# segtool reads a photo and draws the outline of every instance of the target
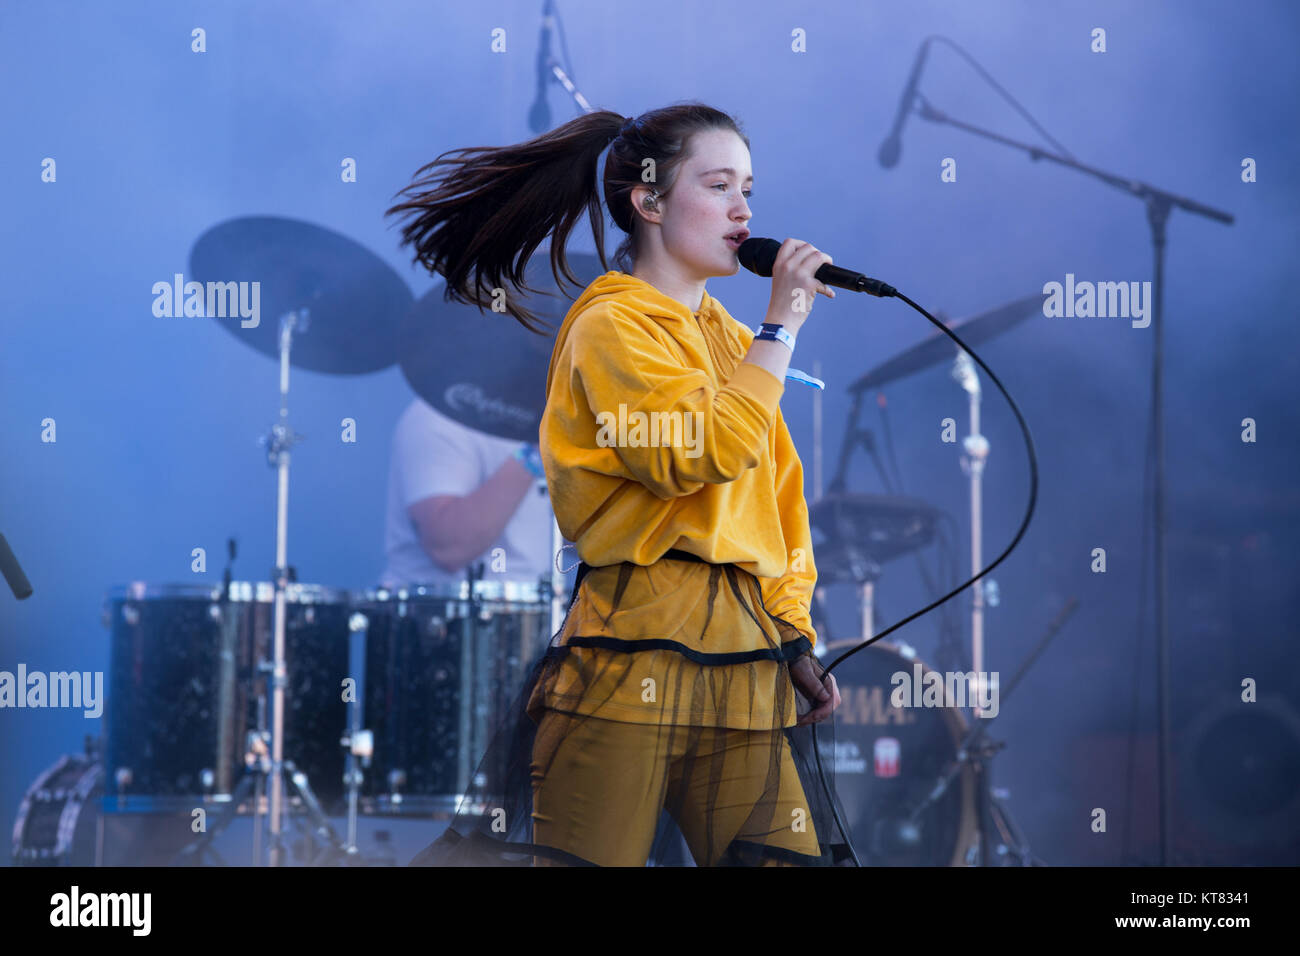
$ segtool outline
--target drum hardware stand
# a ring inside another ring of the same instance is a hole
[[[312,866],[323,866],[340,856],[349,861],[356,860],[356,855],[353,849],[344,843],[335,832],[310,786],[307,774],[298,770],[292,761],[285,761],[285,766],[288,772],[288,778],[306,808],[314,826],[313,837],[320,840],[324,845],[311,862]]]
[[[349,717],[349,728],[340,741],[345,753],[345,769],[344,782],[347,795],[347,831],[343,851],[350,859],[358,856],[357,828],[359,792],[364,780],[363,768],[369,769],[374,751],[374,736],[372,731],[361,728],[361,703],[354,694],[353,699],[348,703]],[[358,611],[349,617],[349,630],[352,635],[361,634],[360,641],[363,647],[368,639],[369,618]]]
[[[1026,839],[1012,821],[1000,798],[993,790],[990,777],[990,759],[1006,744],[984,738],[988,728],[996,718],[975,717],[970,730],[959,746],[956,754],[931,791],[917,806],[905,821],[904,826],[912,833],[919,832],[922,814],[943,796],[964,766],[969,765],[976,775],[979,842],[973,863],[987,867],[1008,857],[1019,865],[1042,865],[1030,851]],[[1027,672],[1077,607],[1078,599],[1071,597],[1011,678],[1004,691],[999,688],[999,713]],[[991,831],[994,826],[1001,832],[1003,840],[995,849],[991,846]]]
[[[871,429],[859,427],[857,423],[860,417],[863,391],[854,394],[853,401],[849,414],[849,420],[840,449],[836,472],[828,489],[828,493],[839,494],[845,491],[847,467],[854,448],[860,445],[871,457],[872,461],[881,477],[887,493],[892,494],[896,492],[877,450],[874,433]]]
[[[978,574],[982,567],[982,476],[990,449],[988,439],[980,433],[980,407],[982,392],[978,375],[968,353],[961,351],[955,358],[951,375],[968,394],[969,433],[963,440],[962,470],[968,476],[970,484],[971,544],[971,574]],[[972,666],[978,680],[982,681],[985,671],[984,656],[984,621],[985,589],[992,581],[981,579],[972,585],[971,632]],[[973,711],[976,718],[981,717],[978,707]],[[986,689],[980,686],[980,695]]]
[[[857,391],[854,395],[849,418],[841,444],[835,474],[828,488],[829,494],[842,494],[845,490],[848,464],[853,451],[858,445],[867,451],[884,481],[887,491],[894,492],[877,451],[873,431],[857,426],[861,408],[862,393]],[[881,566],[863,550],[850,546],[848,552],[851,577],[857,582],[861,640],[869,639],[874,633],[875,584],[881,575]],[[839,528],[839,536],[844,542],[854,540],[849,528]]]
[[[323,865],[336,851],[346,853],[343,843],[332,829],[312,789],[306,773],[298,771],[293,761],[285,760],[280,763],[289,776],[274,773],[273,745],[274,735],[267,728],[267,694],[275,669],[273,661],[263,660],[257,666],[263,677],[262,691],[258,697],[258,729],[248,733],[245,755],[245,777],[252,777],[255,790],[253,835],[254,839],[253,860],[261,860],[261,830],[269,801],[262,790],[269,779],[273,787],[277,780],[288,779],[296,796],[316,826],[315,835],[328,844],[312,865]],[[283,865],[285,849],[279,832],[272,830],[267,846],[272,866]],[[287,583],[296,581],[296,572],[291,566],[286,573]],[[232,813],[239,805],[239,801],[231,801]]]
[[[266,731],[261,729],[248,732],[245,768],[229,802],[223,805],[213,824],[197,839],[180,850],[171,865],[203,865],[205,853],[210,855],[218,865],[228,865],[210,844],[233,822],[239,808],[252,794],[259,819],[264,802],[263,783],[271,768]],[[312,865],[325,865],[337,854],[351,859],[356,853],[351,845],[343,843],[332,828],[308,782],[306,774],[298,771],[291,760],[284,764],[294,791],[312,819],[315,829],[312,836],[327,844],[312,861]],[[260,823],[254,823],[254,861],[258,859],[260,840]]]
[[[859,612],[860,612],[859,631],[862,641],[871,638],[874,634],[875,589],[876,583],[882,575],[881,566],[863,550],[850,544],[846,546],[851,575],[856,582]],[[850,537],[841,537],[845,541],[851,541]]]
[[[217,758],[212,784],[220,793],[231,792],[233,759],[236,745],[230,732],[233,722],[231,718],[236,706],[236,654],[238,642],[239,620],[233,604],[232,583],[232,566],[237,554],[237,540],[231,537],[227,541],[227,561],[223,571],[221,597],[214,611],[220,618],[219,692],[218,707],[219,712]]]
[[[258,772],[269,777],[269,819],[268,862],[270,866],[281,866],[284,850],[281,838],[283,819],[284,722],[287,675],[285,658],[286,588],[296,577],[287,560],[287,517],[290,459],[290,449],[303,439],[290,426],[288,408],[290,356],[294,332],[306,333],[310,326],[310,312],[304,308],[287,312],[280,317],[279,338],[280,375],[279,380],[280,405],[278,421],[262,441],[267,447],[268,464],[277,469],[276,555],[273,573],[275,588],[272,658],[269,663],[271,698],[270,766]],[[256,815],[262,816],[262,803],[259,798],[256,808]],[[255,859],[261,860],[255,842]]]
[[[826,647],[835,640],[832,631],[828,612],[826,606],[822,588],[818,587],[813,592],[810,603],[810,618],[816,631],[822,637],[818,641],[813,653],[820,658],[825,654]]]
[[[482,579],[485,567],[483,562],[469,564],[466,569],[468,616],[460,649],[462,674],[472,675],[468,686],[473,687],[473,693],[468,695],[462,690],[458,704],[458,722],[461,740],[473,743],[460,748],[457,757],[457,795],[469,793],[475,766],[480,756],[477,752],[481,742],[477,733],[476,707],[486,699],[485,687],[487,666],[484,662],[486,648],[480,647],[479,633],[480,593],[476,585]],[[462,680],[462,688],[468,685]]]
[[[249,797],[251,791],[257,790],[254,795],[255,805],[260,804],[262,800],[261,786],[262,776],[266,771],[265,765],[253,770],[254,764],[266,764],[266,749],[261,731],[248,731],[244,761],[246,768],[233,791],[230,801],[222,806],[215,819],[196,840],[181,849],[172,861],[172,865],[203,865],[205,853],[209,855],[222,867],[228,864],[211,845],[215,838],[227,828],[234,818],[240,805]],[[258,827],[254,827],[254,861],[258,858]]]

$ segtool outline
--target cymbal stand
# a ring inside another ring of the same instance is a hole
[[[974,364],[967,352],[962,351],[956,356],[951,375],[968,394],[969,433],[963,440],[962,470],[968,476],[970,485],[971,539],[971,575],[978,574],[982,569],[982,476],[990,449],[988,439],[980,433],[980,409],[982,390]],[[985,693],[984,640],[984,613],[986,589],[995,588],[992,579],[984,578],[972,584],[971,634],[972,666],[980,686],[976,696],[978,700]],[[980,718],[980,710],[976,706],[975,716]]]
[[[875,444],[874,433],[858,424],[861,413],[862,392],[854,393],[853,401],[840,449],[835,474],[828,488],[829,494],[842,494],[845,490],[848,466],[854,449],[860,446],[868,452],[885,481],[887,489],[892,492]],[[880,565],[864,550],[850,547],[849,558],[853,580],[857,581],[858,600],[860,617],[859,632],[864,640],[874,635],[875,597],[875,583],[881,575]],[[852,529],[842,528],[839,532],[842,541],[853,540]]]
[[[966,736],[958,746],[957,752],[926,797],[917,804],[899,829],[914,840],[918,839],[924,813],[939,801],[965,766],[970,766],[975,773],[979,838],[977,857],[966,861],[981,866],[990,866],[1010,859],[1018,865],[1034,865],[1040,862],[1029,850],[1027,842],[993,789],[990,774],[990,759],[1005,746],[1002,742],[988,739],[985,735],[996,717],[976,717]],[[1077,607],[1077,599],[1071,597],[999,695],[998,714],[1024,676]],[[1002,841],[994,849],[991,838],[996,829]]]
[[[178,851],[171,865],[202,865],[207,854],[219,865],[227,864],[212,846],[216,838],[227,828],[251,793],[257,817],[261,815],[261,808],[264,803],[263,786],[271,767],[264,715],[258,730],[248,731],[244,758],[245,769],[234,789],[230,800],[224,803],[215,819],[198,838]],[[323,865],[336,856],[342,856],[350,861],[356,857],[355,848],[343,842],[334,831],[309,784],[306,774],[298,771],[292,761],[286,761],[284,766],[289,771],[289,780],[301,802],[311,816],[314,829],[311,837],[325,843],[324,847],[311,862],[315,865]],[[260,825],[255,822],[253,857],[255,865],[260,859]],[[265,715],[264,699],[259,701],[259,713]],[[299,821],[300,829],[306,826]]]
[[[467,615],[464,620],[460,647],[462,680],[458,703],[459,740],[466,743],[459,748],[457,755],[457,795],[470,793],[477,762],[486,748],[487,729],[482,715],[485,711],[491,656],[479,639],[482,591],[478,584],[483,578],[485,570],[484,562],[475,562],[465,568]]]
[[[363,702],[354,694],[348,704],[349,719],[348,730],[340,741],[345,753],[345,787],[347,795],[347,828],[343,851],[351,859],[359,854],[357,839],[358,833],[358,804],[360,791],[364,778],[364,770],[370,767],[374,749],[374,738],[373,731],[361,728]],[[356,640],[363,649],[368,643],[369,616],[357,611],[349,617],[349,631],[352,636],[361,635]]]
[[[274,605],[273,650],[270,665],[271,707],[271,749],[269,775],[269,866],[279,866],[285,850],[281,841],[283,802],[283,759],[285,696],[287,681],[285,658],[286,601],[285,590],[294,575],[287,561],[287,515],[290,459],[290,448],[302,440],[290,426],[288,409],[290,354],[294,332],[307,332],[310,324],[309,309],[286,312],[280,319],[279,353],[280,363],[280,401],[279,418],[266,439],[268,463],[277,470],[276,557],[273,571],[275,586]],[[263,809],[259,800],[257,811],[260,816]]]

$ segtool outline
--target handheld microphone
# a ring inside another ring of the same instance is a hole
[[[898,295],[895,288],[879,280],[830,264],[822,264],[815,273],[815,278],[826,285],[880,297],[892,297]],[[782,244],[775,239],[750,237],[741,244],[737,253],[740,263],[747,269],[762,277],[771,277],[776,256]]]
[[[546,95],[549,71],[551,34],[554,21],[553,8],[553,0],[545,0],[539,42],[539,48],[537,60],[537,93],[529,114],[529,125],[534,133],[540,134],[548,130],[551,124],[551,115]]]
[[[891,168],[897,164],[901,153],[901,131],[914,99],[919,78],[931,39],[927,38],[920,47],[907,84],[903,93],[891,131],[882,143],[878,153],[878,159],[883,168]]]

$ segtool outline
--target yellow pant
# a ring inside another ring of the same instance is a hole
[[[539,724],[532,759],[534,843],[565,851],[602,866],[644,866],[651,849],[661,812],[666,807],[676,821],[698,866],[713,866],[721,862],[734,839],[816,857],[820,851],[804,794],[783,732],[675,727],[618,722],[546,710]],[[782,865],[767,857],[762,865]]]

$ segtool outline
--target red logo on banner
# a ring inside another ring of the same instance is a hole
[[[896,738],[888,737],[880,737],[874,741],[874,772],[876,777],[894,777],[899,775],[900,755],[900,744]]]

